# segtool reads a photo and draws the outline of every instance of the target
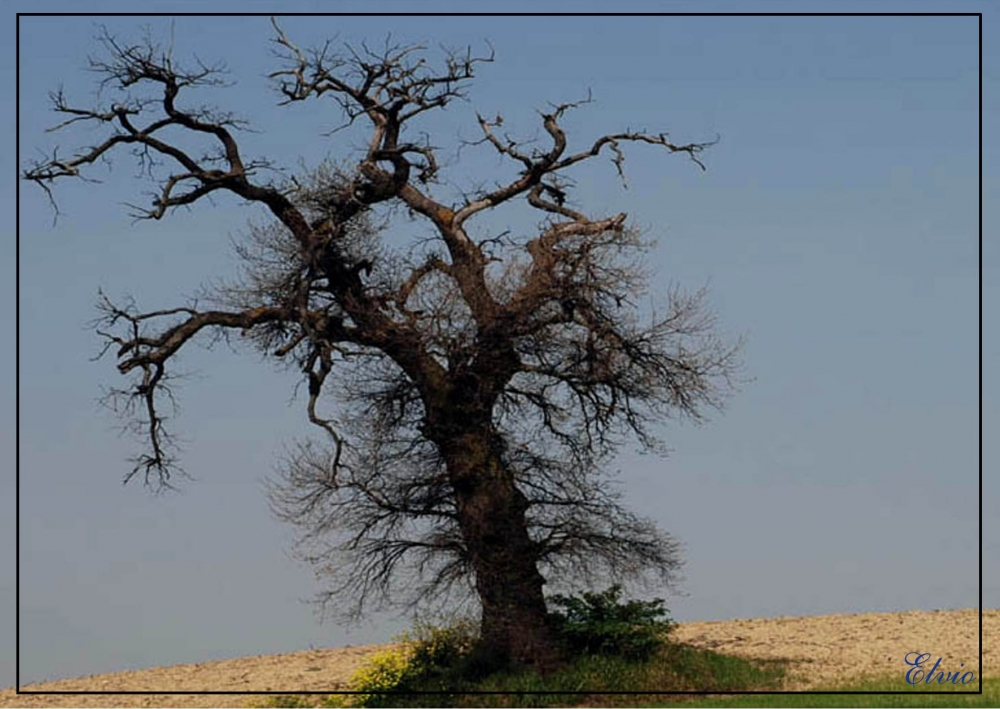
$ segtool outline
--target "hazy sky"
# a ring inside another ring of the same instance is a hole
[[[677,620],[976,606],[977,600],[977,445],[978,27],[976,18],[775,17],[509,18],[288,17],[281,24],[297,42],[382,40],[496,47],[496,62],[481,68],[469,97],[421,125],[449,157],[445,174],[459,188],[496,178],[500,166],[489,150],[453,152],[458,137],[475,137],[474,111],[503,114],[509,131],[528,138],[541,132],[536,109],[592,94],[596,102],[566,119],[572,146],[630,127],[669,132],[676,141],[722,140],[706,154],[707,173],[682,158],[636,147],[628,149],[628,189],[623,191],[608,160],[578,174],[577,199],[595,213],[625,211],[660,243],[651,256],[654,291],[708,284],[722,331],[747,335],[746,374],[754,378],[704,427],[666,423],[662,432],[674,452],[665,460],[624,450],[616,463],[629,503],[685,543],[685,594],[667,596]],[[320,589],[310,569],[289,557],[292,530],[269,516],[263,487],[288,441],[310,434],[302,398],[290,400],[296,378],[245,352],[188,347],[177,363],[187,372],[174,429],[185,442],[182,493],[154,497],[140,484],[120,484],[139,442],[118,435],[116,421],[96,403],[104,387],[122,383],[110,359],[91,362],[101,342],[89,328],[99,287],[116,297],[132,294],[143,309],[168,308],[235,267],[231,245],[261,213],[226,197],[154,223],[133,224],[123,203],[149,200],[128,153],[91,172],[102,184],[62,182],[56,191],[62,214],[57,224],[43,192],[26,183],[20,189],[20,665],[22,682],[131,668],[385,640],[407,622],[379,616],[356,630],[318,622],[307,600]],[[62,144],[64,155],[101,137],[87,128],[53,135],[47,92],[61,85],[77,104],[94,100],[95,76],[84,68],[100,21],[123,38],[138,38],[144,23],[161,39],[173,35],[176,56],[227,61],[236,86],[196,97],[249,117],[260,132],[242,135],[246,153],[271,157],[287,168],[351,156],[358,143],[348,134],[321,136],[340,120],[331,101],[281,108],[264,75],[274,67],[267,18],[32,18],[20,23],[20,164],[3,155],[7,195],[28,158]],[[999,607],[996,447],[987,434],[999,425],[996,310],[1000,256],[996,246],[997,19],[984,18],[983,406],[984,604]],[[14,637],[14,474],[11,466],[1,480],[0,637]],[[634,10],[825,10],[832,3],[628,4]],[[993,10],[985,3],[836,3],[835,10]],[[4,401],[13,401],[14,307],[5,306],[0,357]],[[14,461],[14,406],[0,408],[2,460]],[[4,252],[5,303],[14,303],[14,231]],[[0,647],[0,687],[14,684],[13,642]],[[14,52],[4,53],[7,115],[14,116]],[[213,11],[274,10],[277,3],[215,3]],[[282,10],[361,9],[359,4],[285,3]],[[159,2],[142,7],[170,12],[207,6]],[[66,10],[77,6],[42,2],[31,9]],[[125,11],[137,5],[104,2],[100,9]],[[458,4],[425,3],[420,9],[454,9]],[[29,5],[6,3],[7,16]]]

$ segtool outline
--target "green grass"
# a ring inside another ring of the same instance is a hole
[[[779,687],[786,671],[780,663],[754,662],[684,645],[671,643],[660,649],[651,660],[643,662],[604,656],[582,657],[563,668],[543,677],[535,672],[510,672],[494,674],[475,681],[453,676],[444,676],[425,680],[412,689],[420,691],[447,691],[451,693],[440,695],[385,694],[375,702],[383,706],[543,707],[580,705],[587,706],[636,706],[637,702],[668,701],[668,696],[641,697],[633,694],[609,695],[602,692],[656,690],[679,691],[696,690],[774,689]],[[262,706],[288,707],[341,706],[352,698],[346,695],[324,697],[305,695],[273,697]],[[465,694],[473,691],[506,693],[491,695]]]
[[[870,679],[856,684],[828,688],[835,691],[883,692],[900,691],[907,695],[819,694],[771,694],[701,697],[673,697],[666,701],[641,695],[515,695],[503,697],[466,696],[460,706],[567,706],[571,705],[606,706],[704,707],[1000,707],[1000,678],[983,681],[983,693],[950,696],[929,694],[945,687],[912,687],[901,679],[887,677],[880,679]],[[720,655],[713,658],[700,658],[721,673],[717,680],[730,681],[751,678],[761,681],[759,669],[746,668],[738,669],[729,662],[730,658]],[[339,702],[349,697],[332,696],[328,698],[307,696],[289,696],[270,699],[263,705],[271,707],[295,707],[340,706]],[[571,682],[571,674],[578,680],[608,681],[607,674],[623,668],[610,661],[601,668],[600,663],[584,663],[572,673],[563,676],[557,683]],[[481,686],[482,690],[495,689],[508,691],[556,688],[552,682],[540,683],[526,677],[516,678],[495,678]],[[428,696],[411,698],[404,706],[456,706],[455,697]],[[977,691],[977,683],[949,689],[951,691]],[[622,681],[613,683],[625,690],[635,690],[639,686]],[[768,684],[776,679],[772,670],[766,670]],[[386,706],[394,706],[393,697],[386,697]],[[631,674],[632,681],[640,681],[644,678]]]
[[[965,692],[978,691],[978,681],[964,686],[943,685],[939,686],[908,685],[901,676],[869,679],[858,683],[827,688],[831,691],[867,691],[880,692],[893,691],[906,692],[906,695],[834,695],[812,694],[773,694],[718,697],[674,698],[666,702],[637,702],[635,706],[644,706],[718,707],[1000,707],[1000,678],[986,678],[983,683],[983,694],[947,695],[926,694],[931,691]]]

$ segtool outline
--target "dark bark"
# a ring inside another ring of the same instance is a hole
[[[475,585],[482,607],[481,640],[483,647],[498,664],[509,662],[546,666],[558,659],[557,643],[546,622],[546,609],[543,591],[545,580],[539,570],[540,548],[530,539],[526,517],[528,499],[515,485],[513,473],[503,465],[498,439],[487,424],[478,424],[469,432],[445,440],[440,444],[455,493],[458,522],[475,578]]]

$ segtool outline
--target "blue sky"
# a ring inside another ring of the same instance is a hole
[[[579,173],[578,199],[595,212],[625,211],[659,241],[650,259],[655,293],[674,283],[694,289],[707,283],[723,331],[747,335],[746,373],[754,378],[708,426],[663,425],[672,453],[666,460],[624,450],[616,463],[629,503],[685,543],[686,581],[667,603],[678,620],[975,606],[977,602],[977,22],[975,18],[660,17],[656,18],[288,18],[281,23],[295,41],[382,39],[496,47],[496,62],[482,68],[464,103],[422,125],[444,147],[475,134],[474,111],[504,114],[506,128],[525,137],[539,132],[536,108],[593,94],[595,102],[566,120],[576,144],[628,127],[669,131],[677,141],[721,139],[706,155],[707,173],[682,159],[636,148],[628,152],[629,189],[623,191],[607,161]],[[138,484],[120,485],[135,444],[97,404],[102,388],[119,382],[111,360],[90,362],[100,343],[90,329],[98,286],[114,296],[133,295],[144,309],[170,306],[235,267],[230,244],[259,213],[227,198],[151,223],[132,224],[123,203],[147,199],[127,154],[120,153],[112,170],[98,165],[99,184],[60,184],[57,224],[42,192],[26,184],[20,189],[20,344],[21,682],[138,667],[385,640],[407,620],[378,616],[354,630],[318,621],[306,600],[320,589],[310,570],[288,556],[293,532],[268,515],[263,486],[288,442],[310,434],[302,399],[290,401],[295,378],[246,353],[190,348],[178,363],[188,372],[174,428],[185,441],[183,465],[194,478],[179,494],[154,497]],[[226,60],[237,86],[199,98],[248,116],[261,132],[244,135],[247,152],[272,157],[286,167],[352,155],[352,135],[321,136],[339,119],[330,102],[280,108],[264,77],[273,65],[266,17],[177,19],[173,23],[176,55]],[[16,168],[59,143],[68,149],[98,139],[86,130],[52,134],[47,92],[61,84],[78,104],[91,101],[95,77],[84,69],[99,20],[121,37],[136,38],[143,23],[166,38],[170,19],[23,17],[20,30],[20,165],[3,154],[10,195]],[[1000,264],[995,237],[997,82],[996,19],[984,17],[983,426],[988,433],[1000,423],[996,369],[1000,346],[994,326]],[[999,532],[988,511],[1000,502],[996,482],[997,447],[984,440],[984,605],[1000,607]],[[0,548],[0,636],[13,635],[14,490],[12,469],[1,481],[0,523],[12,542]],[[0,370],[14,371],[14,230],[3,256],[8,279]],[[493,156],[466,150],[447,169],[458,186],[498,176]],[[836,11],[982,11],[986,3],[836,3]],[[791,3],[627,4],[633,10],[785,11]],[[0,409],[0,450],[14,461],[14,406]],[[14,684],[13,646],[0,648],[0,687]],[[359,10],[358,4],[283,3],[282,10]],[[273,3],[212,3],[213,11],[272,11]],[[7,51],[2,71],[13,116],[14,52]],[[150,11],[206,10],[204,5],[159,2]],[[13,401],[14,377],[0,379],[5,401]],[[795,10],[828,10],[832,5],[800,3]],[[55,12],[72,6],[44,3],[31,8]],[[455,9],[447,3],[423,3],[422,9]],[[385,13],[405,6],[382,2]]]

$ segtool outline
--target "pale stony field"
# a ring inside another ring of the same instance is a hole
[[[903,656],[911,652],[925,652],[942,659],[941,668],[954,671],[963,662],[966,669],[978,670],[978,611],[956,610],[789,617],[685,623],[677,627],[674,639],[728,654],[765,659],[782,659],[792,661],[787,689],[805,689],[851,683],[868,676],[904,675]],[[381,646],[358,646],[304,651],[290,654],[248,657],[219,661],[163,667],[40,683],[21,688],[32,691],[143,691],[153,688],[194,691],[333,691],[344,688],[353,671]],[[239,707],[261,702],[262,697],[251,695],[201,695],[167,694],[118,695],[16,695],[13,689],[0,691],[0,707],[150,707]],[[1000,676],[1000,610],[983,610],[983,664],[985,677]]]

